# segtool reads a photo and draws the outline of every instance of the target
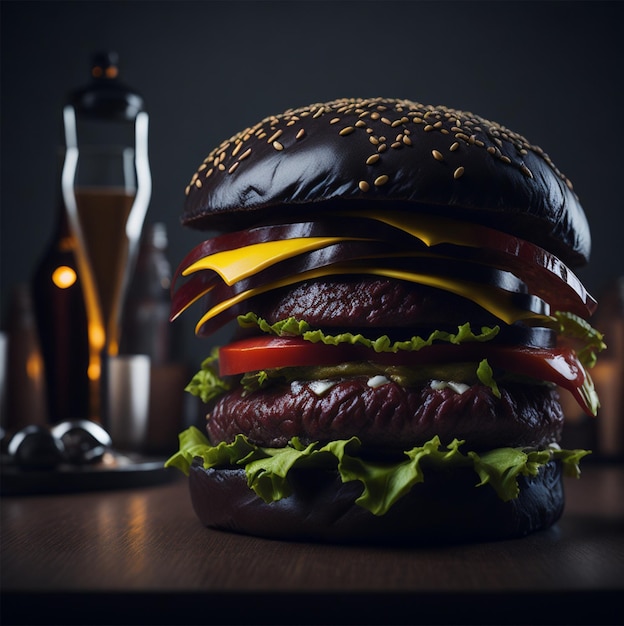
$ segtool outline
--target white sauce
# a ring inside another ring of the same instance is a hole
[[[463,383],[459,383],[452,381],[431,380],[430,387],[435,390],[441,390],[447,388],[449,388],[455,392],[455,393],[462,394],[469,389],[469,385]]]
[[[308,385],[311,391],[313,391],[317,396],[322,397],[331,387],[335,385],[336,381],[328,380],[317,380],[315,381],[311,381]]]
[[[379,387],[390,382],[389,379],[382,375],[377,375],[370,378],[367,383],[369,387],[374,389]]]

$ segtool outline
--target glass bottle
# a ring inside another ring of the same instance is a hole
[[[165,224],[161,223],[146,224],[141,242],[134,274],[130,283],[126,299],[122,324],[122,335],[121,352],[128,354],[145,354],[149,356],[153,367],[164,365],[171,361],[171,325],[169,321],[170,309],[170,300],[171,266],[167,257],[168,238]]]
[[[31,283],[32,299],[45,373],[48,422],[55,424],[66,420],[81,419],[88,415],[89,401],[89,386],[88,375],[89,355],[86,313],[83,292],[75,255],[76,241],[70,230],[64,206],[60,202],[57,209],[55,230],[47,248],[38,262]]]
[[[44,425],[47,420],[45,398],[45,382],[43,372],[43,361],[37,332],[30,287],[27,283],[18,283],[13,289],[10,302],[8,325],[7,396],[7,419],[6,428],[8,432],[14,432],[28,425],[35,424]]]
[[[63,199],[71,231],[76,238],[78,270],[82,283],[88,323],[90,396],[90,418],[107,426],[107,380],[109,358],[117,356],[119,349],[121,312],[128,281],[135,263],[141,233],[151,194],[151,179],[148,156],[148,119],[143,98],[120,81],[117,54],[108,52],[94,55],[91,69],[92,80],[87,86],[72,93],[63,111],[64,132],[66,149],[61,180]]]

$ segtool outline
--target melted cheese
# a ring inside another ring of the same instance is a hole
[[[345,213],[344,216],[355,217],[367,217],[399,229],[423,242],[429,247],[444,243],[470,247],[481,247],[483,239],[487,239],[488,233],[495,232],[490,228],[456,220],[443,218],[426,214],[409,214],[397,211],[366,211],[361,213]]]
[[[219,274],[226,284],[231,285],[277,263],[307,252],[313,251],[329,245],[350,239],[346,237],[308,237],[264,242],[216,253],[206,256],[184,269],[182,275],[186,276],[201,270],[212,270]]]

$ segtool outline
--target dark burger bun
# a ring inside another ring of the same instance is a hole
[[[547,154],[517,133],[474,114],[437,106],[427,106],[405,100],[375,98],[371,99],[345,99],[293,109],[268,118],[228,139],[208,155],[189,183],[182,223],[198,229],[239,230],[253,223],[284,219],[291,220],[341,210],[375,209],[425,212],[488,225],[542,246],[573,267],[587,262],[590,251],[590,234],[586,217],[568,179],[558,170]]]
[[[565,504],[560,464],[552,462],[542,468],[536,477],[519,477],[520,496],[516,499],[504,503],[488,484],[477,488],[478,476],[471,470],[458,470],[448,473],[428,473],[424,482],[416,485],[384,515],[376,516],[354,502],[363,489],[358,481],[343,484],[337,472],[325,470],[298,470],[292,478],[293,494],[277,502],[266,503],[248,487],[244,469],[204,469],[200,460],[196,459],[191,467],[189,481],[192,504],[201,523],[210,528],[274,539],[350,543],[380,543],[423,544],[512,539],[549,527],[560,518]]]

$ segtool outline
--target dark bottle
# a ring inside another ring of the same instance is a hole
[[[86,419],[89,414],[89,384],[88,377],[89,353],[85,305],[75,257],[76,241],[70,230],[65,209],[61,204],[57,211],[55,232],[48,247],[42,256],[35,270],[31,285],[33,302],[40,345],[44,363],[49,423],[56,423],[71,419]]]
[[[40,344],[38,338],[30,288],[28,284],[19,283],[12,290],[10,303],[8,325],[7,400],[7,414],[6,429],[10,434],[27,426],[35,424],[44,425],[47,419],[45,392],[44,370]]]
[[[139,249],[134,273],[127,292],[122,321],[122,333],[121,352],[127,354],[145,354],[150,357],[152,367],[168,364],[171,360],[172,344],[169,318],[170,310],[170,297],[171,267],[167,257],[168,241],[166,227],[163,223],[153,223],[145,226]]]

